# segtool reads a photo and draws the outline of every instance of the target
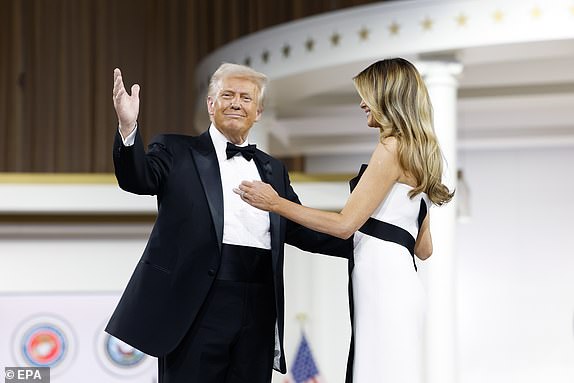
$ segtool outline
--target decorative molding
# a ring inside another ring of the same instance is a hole
[[[54,224],[61,225],[80,226],[88,224],[115,225],[123,225],[130,224],[134,225],[145,224],[153,224],[157,214],[154,212],[146,212],[126,214],[71,214],[68,212],[52,212],[54,213],[40,214],[36,213],[22,214],[11,213],[9,214],[0,214],[0,226],[3,227],[13,225],[39,225]]]
[[[59,225],[81,226],[88,224],[144,225],[153,223],[157,212],[157,202],[155,196],[137,196],[122,190],[115,184],[103,184],[83,182],[90,177],[80,177],[82,184],[60,183],[49,184],[45,180],[48,176],[37,175],[38,183],[31,182],[28,175],[23,175],[28,183],[0,184],[0,228],[0,232],[8,226],[30,225],[37,226],[54,224]],[[344,185],[354,176],[349,174],[314,174],[290,173],[292,184],[312,190],[329,185],[340,184]],[[63,177],[68,182],[78,176]],[[323,201],[314,202],[320,205]],[[18,182],[20,177],[14,177]]]
[[[87,226],[95,226],[95,232],[102,231],[97,227],[110,225],[143,227],[151,225],[157,213],[157,204],[155,196],[138,196],[122,191],[116,185],[80,184],[76,185],[66,184],[47,185],[43,184],[2,184],[0,188],[0,194],[4,197],[0,201],[0,235],[18,232],[18,227],[41,227],[53,225],[74,227],[73,232],[81,236]],[[310,196],[307,203],[318,208],[331,209],[338,206],[335,196],[348,195],[347,181],[355,175],[349,174],[311,174],[291,173],[290,177],[295,190],[305,190]],[[330,198],[323,198],[322,190],[331,190]]]
[[[0,240],[11,240],[9,241],[36,239],[55,239],[59,240],[66,239],[70,240],[79,239],[125,240],[130,239],[136,239],[144,241],[149,236],[154,220],[151,216],[146,222],[138,223],[109,221],[111,222],[104,222],[98,221],[97,216],[85,217],[88,221],[80,223],[69,221],[63,222],[60,216],[48,216],[45,221],[37,222],[36,220],[0,223]],[[93,218],[93,222],[88,220]]]
[[[0,173],[0,189],[3,188],[2,184],[11,186],[18,185],[68,185],[72,186],[77,185],[112,185],[115,190],[118,182],[113,174],[92,174],[70,173]],[[311,175],[303,173],[294,172],[290,172],[290,178],[292,182],[316,182],[339,181],[344,180],[345,174],[338,175],[328,174],[315,174]]]
[[[244,63],[264,72],[273,80],[306,71],[358,62],[370,61],[388,56],[421,54],[453,50],[462,48],[549,40],[574,39],[574,7],[569,0],[555,1],[537,5],[525,1],[501,0],[486,3],[482,0],[419,0],[392,2],[356,7],[304,19],[270,28],[244,37],[224,46],[202,60],[196,72],[199,101],[206,92],[208,78],[220,63],[225,61]],[[245,58],[261,56],[260,47],[276,47],[267,51],[267,59],[256,62]],[[303,47],[303,50],[289,48],[289,53],[285,55],[285,47]],[[276,43],[283,40],[284,45]],[[278,60],[270,60],[274,56]]]
[[[83,184],[117,184],[115,176],[111,173],[93,173],[89,174],[81,173],[0,173],[0,184]]]

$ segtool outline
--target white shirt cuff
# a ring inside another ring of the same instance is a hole
[[[132,146],[134,145],[135,141],[135,137],[137,129],[137,122],[136,125],[132,131],[128,136],[124,138],[119,130],[119,126],[118,128],[121,138],[122,136],[123,145],[127,147]]]

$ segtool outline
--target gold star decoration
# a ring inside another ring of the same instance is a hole
[[[497,22],[502,22],[504,15],[502,11],[498,10],[496,10],[493,14],[494,21]]]
[[[309,52],[313,51],[315,43],[316,42],[312,39],[310,38],[305,42],[306,50]]]
[[[466,26],[468,19],[468,18],[465,14],[461,13],[460,15],[455,18],[458,25],[459,26]]]
[[[393,21],[393,22],[389,27],[389,31],[391,35],[399,35],[400,25]]]
[[[262,53],[261,58],[264,63],[267,63],[269,60],[270,54],[268,50],[266,50]]]
[[[251,59],[250,57],[246,57],[244,60],[244,62],[243,62],[245,66],[251,66]]]
[[[285,58],[289,57],[291,48],[290,45],[286,44],[282,47],[282,53]]]
[[[433,25],[433,21],[428,17],[426,17],[421,23],[423,30],[427,30],[425,31],[431,30]]]
[[[341,38],[341,35],[339,33],[335,33],[330,37],[331,43],[334,46],[338,46]]]
[[[532,9],[531,13],[532,17],[536,19],[540,17],[542,14],[542,13],[541,9],[537,6],[536,6]]]
[[[367,40],[369,36],[370,30],[365,27],[364,27],[358,32],[360,40],[363,41]]]

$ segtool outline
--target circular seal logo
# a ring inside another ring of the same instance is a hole
[[[50,314],[46,315],[38,315],[30,318],[22,322],[15,331],[12,342],[13,352],[16,363],[22,366],[43,367],[51,367],[53,376],[58,375],[68,367],[74,358],[75,352],[75,338],[71,328],[65,321],[53,315]]]
[[[22,340],[22,354],[28,363],[33,366],[42,367],[54,367],[62,361],[66,354],[67,350],[67,340],[61,329],[52,324],[38,324],[29,329],[24,336]]]
[[[105,332],[101,326],[101,330],[97,333],[96,340],[96,353],[101,364],[107,372],[116,377],[133,377],[138,375],[147,374],[151,376],[155,373],[154,367],[156,359],[140,351],[134,347],[124,342]]]
[[[142,363],[146,355],[137,349],[114,337],[107,335],[107,338],[105,342],[105,349],[107,356],[111,362],[120,367],[132,367]]]

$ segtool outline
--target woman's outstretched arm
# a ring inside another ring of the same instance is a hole
[[[401,171],[397,158],[397,144],[395,139],[390,137],[378,144],[369,162],[367,169],[347,201],[341,212],[331,212],[310,208],[294,203],[279,196],[270,185],[257,181],[253,182],[245,181],[234,191],[241,196],[243,200],[260,209],[276,213],[288,219],[314,230],[329,234],[344,239],[348,238],[361,227],[385,198],[393,185],[400,177]]]

